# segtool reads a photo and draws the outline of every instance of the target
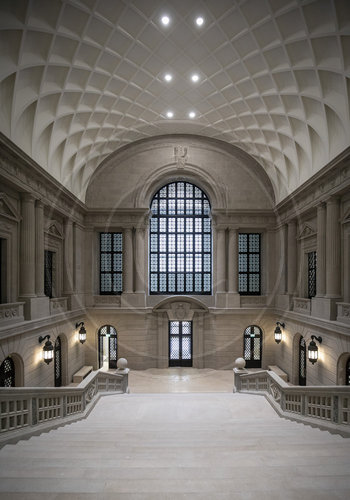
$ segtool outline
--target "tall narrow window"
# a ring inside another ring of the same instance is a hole
[[[350,357],[349,357],[346,363],[345,372],[345,385],[346,385],[350,386]]]
[[[6,303],[7,299],[6,295],[7,287],[7,280],[6,249],[7,251],[6,243],[7,243],[6,239],[0,238],[0,303]]]
[[[261,241],[261,235],[257,233],[239,233],[239,293],[242,295],[260,295],[261,291],[261,257],[260,253]]]
[[[211,230],[210,203],[205,193],[195,185],[185,182],[173,182],[161,188],[155,195],[151,204],[152,216],[150,222],[150,294],[211,294]]]
[[[306,386],[306,344],[305,339],[301,336],[300,340],[299,341],[299,385],[302,386]]]
[[[62,386],[62,355],[61,342],[61,338],[58,336],[56,339],[54,347],[54,377],[55,387],[59,387]]]
[[[53,258],[54,252],[47,250],[45,250],[44,259],[44,292],[46,296],[52,298],[53,296]]]
[[[244,332],[244,358],[246,361],[246,368],[261,368],[262,350],[262,330],[258,326],[252,325],[246,328]]]
[[[122,294],[122,285],[123,253],[123,248],[122,233],[100,233],[100,294],[105,295]]]
[[[308,262],[308,297],[310,298],[315,297],[316,293],[316,273],[317,259],[317,255],[316,251],[312,251],[307,254]]]
[[[0,368],[0,387],[14,387],[15,385],[15,367],[13,359],[9,356],[10,357],[5,358],[3,362],[1,363]]]
[[[109,325],[104,325],[99,329],[98,334],[98,340],[99,362],[99,368],[110,369],[116,369],[117,367],[118,352],[117,335],[117,331],[113,326]]]

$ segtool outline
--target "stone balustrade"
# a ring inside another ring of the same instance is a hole
[[[82,418],[86,417],[101,396],[107,393],[128,393],[128,375],[129,369],[125,368],[113,373],[98,371],[93,372],[84,379],[77,387],[37,388],[30,387],[6,388],[0,388],[0,447],[5,444],[14,442]]]
[[[338,433],[346,437],[350,437],[350,387],[346,386],[291,386],[273,372],[265,370],[250,372],[244,369],[234,368],[234,391],[264,395],[279,415],[290,419],[322,428],[334,433]]]

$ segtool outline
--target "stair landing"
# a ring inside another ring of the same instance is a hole
[[[350,499],[350,439],[279,418],[263,397],[244,394],[188,394],[146,394],[114,395],[103,397],[86,419],[13,445],[7,445],[0,452],[0,500],[145,500],[189,499],[198,500],[275,500]]]

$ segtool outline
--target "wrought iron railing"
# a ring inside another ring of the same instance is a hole
[[[248,372],[245,370],[234,369],[234,391],[245,393],[261,394],[265,396],[277,412],[282,416],[326,429],[330,431],[339,433],[346,437],[350,437],[350,387],[346,386],[291,386],[285,382],[273,372],[264,370],[252,372]]]
[[[128,391],[128,368],[116,373],[97,371],[91,373],[76,387],[64,387],[36,388],[32,387],[0,388],[0,446],[10,442],[15,442],[19,440],[86,416],[100,397],[107,393],[124,393]]]

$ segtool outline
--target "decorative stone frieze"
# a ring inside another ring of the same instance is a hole
[[[24,315],[23,308],[24,302],[17,302],[19,303],[14,303],[0,304],[0,326],[10,323],[22,321],[24,320]]]
[[[311,313],[311,300],[307,298],[303,298],[295,297],[293,299],[293,310],[296,312],[303,314],[310,315]]]
[[[350,323],[350,303],[337,303],[337,321],[343,322]]]
[[[68,215],[76,220],[83,221],[86,210],[84,204],[42,168],[33,160],[23,156],[23,152],[4,137],[1,137],[0,166],[1,176],[8,179],[12,182],[15,178],[20,191],[28,191],[28,187],[36,198],[40,198],[44,204],[49,206],[61,213]]]
[[[67,297],[60,297],[58,298],[54,298],[50,299],[50,314],[53,315],[65,312],[68,310],[67,300],[68,301]]]

